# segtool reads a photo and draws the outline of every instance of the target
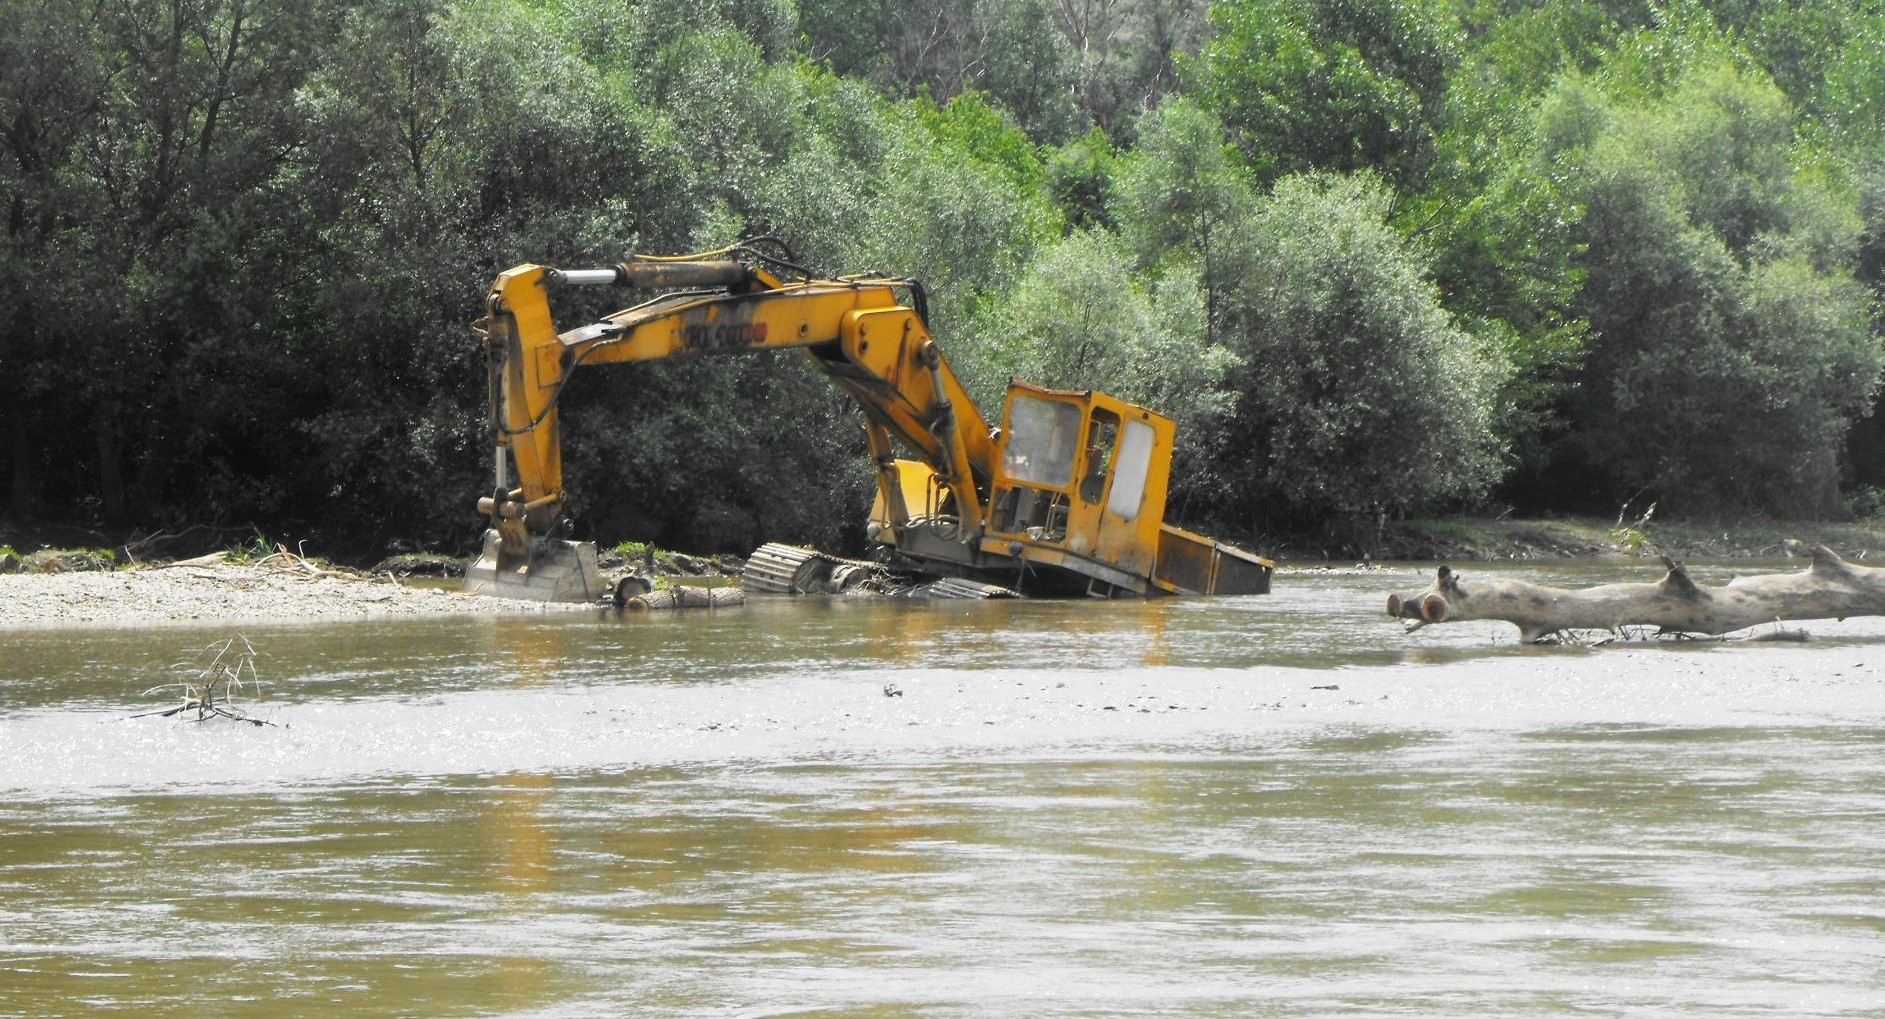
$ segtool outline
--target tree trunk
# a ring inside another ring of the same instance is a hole
[[[622,604],[623,610],[633,612],[696,608],[717,608],[743,605],[745,601],[744,590],[736,586],[710,588],[675,586],[628,598]]]
[[[126,518],[127,499],[122,466],[122,442],[115,418],[109,414],[98,416],[94,424],[98,458],[98,479],[104,520],[114,524],[122,523]]]
[[[1425,590],[1389,596],[1389,615],[1421,624],[1473,620],[1502,620],[1519,626],[1523,642],[1535,642],[1565,630],[1614,630],[1627,625],[1654,625],[1664,632],[1715,635],[1778,621],[1885,615],[1885,569],[1854,566],[1821,545],[1814,549],[1811,567],[1799,573],[1739,577],[1720,587],[1698,587],[1680,565],[1665,557],[1666,575],[1657,583],[1623,583],[1569,590],[1504,579],[1465,580],[1447,566],[1440,566],[1434,583]]]
[[[32,460],[35,450],[26,431],[23,416],[16,416],[8,423],[7,430],[11,433],[8,513],[18,520],[32,519],[38,510],[38,486]]]

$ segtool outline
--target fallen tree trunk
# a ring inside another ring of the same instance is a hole
[[[693,608],[713,608],[739,606],[745,603],[744,591],[736,586],[710,588],[683,586],[673,586],[625,598],[620,604],[625,611],[652,611]]]
[[[1567,630],[1615,630],[1628,625],[1656,626],[1664,633],[1716,635],[1778,621],[1885,615],[1885,569],[1855,566],[1822,545],[1813,550],[1811,567],[1799,573],[1739,577],[1720,587],[1699,587],[1679,564],[1665,557],[1666,575],[1657,583],[1621,583],[1572,590],[1507,579],[1476,579],[1469,583],[1443,564],[1429,589],[1389,596],[1388,614],[1420,625],[1450,621],[1499,620],[1516,624],[1524,642],[1534,642]]]

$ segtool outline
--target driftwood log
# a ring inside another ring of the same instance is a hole
[[[1524,642],[1535,642],[1565,631],[1617,630],[1625,626],[1656,626],[1662,633],[1717,635],[1777,621],[1885,615],[1885,568],[1856,567],[1822,545],[1814,548],[1810,568],[1798,573],[1739,577],[1720,587],[1698,586],[1679,564],[1665,557],[1666,575],[1656,583],[1617,583],[1581,589],[1561,589],[1515,580],[1490,578],[1467,581],[1444,564],[1428,589],[1389,596],[1388,614],[1420,625],[1450,621],[1499,620],[1516,624]]]
[[[624,597],[619,604],[624,611],[634,612],[697,608],[714,608],[740,606],[745,603],[745,592],[737,586],[708,588],[685,586],[676,586],[649,591],[638,595]]]

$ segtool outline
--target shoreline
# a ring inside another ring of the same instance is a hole
[[[0,630],[316,622],[463,615],[528,616],[594,609],[589,604],[532,602],[469,594],[444,588],[407,586],[390,577],[375,577],[321,568],[300,560],[279,564],[194,561],[179,564],[135,566],[121,569],[0,575]]]
[[[594,609],[588,603],[544,603],[466,594],[427,579],[447,577],[465,561],[443,556],[407,556],[383,561],[369,573],[281,552],[256,559],[224,551],[171,563],[138,562],[121,567],[107,550],[42,550],[0,565],[0,630],[284,623],[451,616],[525,617]],[[1344,554],[1341,542],[1331,535],[1326,551],[1301,541],[1264,552],[1278,559],[1280,572],[1315,573],[1443,563],[1544,563],[1594,559],[1637,561],[1659,570],[1663,554],[1678,561],[1804,559],[1815,544],[1825,544],[1851,563],[1885,562],[1885,520],[1851,524],[1745,525],[1738,527],[1658,524],[1640,528],[1610,526],[1594,520],[1491,521],[1460,518],[1392,523],[1379,535],[1380,554]],[[682,580],[737,571],[728,559],[657,551],[646,556],[653,573]]]
[[[1793,558],[1822,543],[1850,561],[1885,561],[1885,516],[1846,522],[1753,520],[1722,522],[1617,522],[1595,517],[1492,518],[1465,516],[1440,516],[1390,521],[1379,528],[1359,522],[1332,524],[1322,530],[1289,534],[1219,533],[1226,542],[1282,562],[1474,562],[1618,557],[1694,559]],[[244,562],[268,552],[305,562],[337,563],[336,570],[378,576],[457,576],[475,556],[423,551],[388,554],[376,559],[331,554],[325,549],[299,549],[299,554],[248,529],[246,543],[220,545],[184,534],[135,536],[66,524],[25,524],[0,518],[0,573],[145,568],[222,557]],[[630,556],[597,542],[603,569],[629,569],[643,555],[652,572],[691,576],[720,575],[742,555],[693,553],[649,547]],[[33,556],[67,559],[66,564],[35,566]],[[856,550],[824,549],[839,555],[861,554]]]
[[[1592,518],[1490,520],[1460,517],[1391,522],[1380,537],[1381,561],[1448,562],[1540,561],[1603,558],[1656,560],[1665,555],[1675,560],[1786,559],[1808,557],[1813,546],[1823,544],[1851,562],[1885,562],[1885,519],[1835,523],[1821,522],[1665,523],[1617,524]],[[1293,558],[1286,549],[1277,558]]]

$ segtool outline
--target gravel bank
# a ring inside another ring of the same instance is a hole
[[[311,621],[464,614],[535,614],[587,609],[584,605],[523,602],[426,587],[405,586],[383,577],[371,578],[323,569],[298,560],[272,564],[190,563],[103,572],[0,575],[0,628],[59,626],[127,626],[190,623]]]

